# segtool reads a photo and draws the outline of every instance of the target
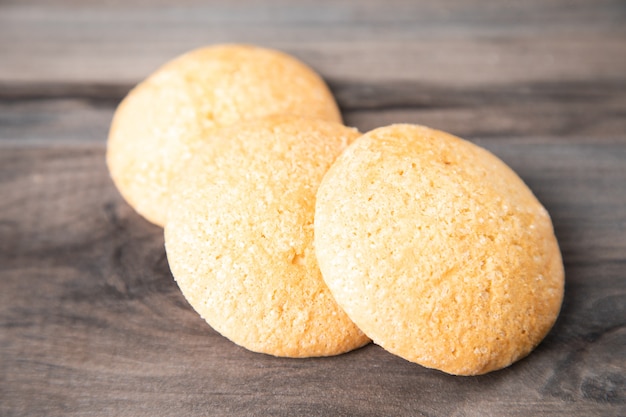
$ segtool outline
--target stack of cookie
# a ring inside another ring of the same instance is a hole
[[[496,157],[475,145],[439,131],[415,125],[392,125],[363,134],[342,125],[339,111],[324,81],[300,61],[277,51],[241,45],[220,45],[193,51],[166,64],[128,94],[116,112],[109,137],[107,161],[114,182],[129,204],[150,221],[164,227],[167,256],[175,279],[191,306],[218,332],[250,350],[279,356],[300,357],[338,355],[373,341],[389,351],[411,361],[453,374],[472,375],[502,368],[528,354],[548,332],[557,317],[563,294],[564,275],[560,253],[548,214],[519,177]]]

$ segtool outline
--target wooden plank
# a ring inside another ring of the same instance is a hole
[[[169,273],[160,229],[145,222],[123,202],[107,176],[102,145],[26,147],[4,144],[0,151],[0,415],[132,415],[136,416],[197,415],[469,415],[544,415],[565,416],[620,415],[625,404],[626,284],[622,272],[626,261],[626,193],[626,141],[545,140],[483,138],[478,142],[500,156],[518,171],[550,211],[563,249],[567,279],[565,301],[558,323],[545,341],[526,359],[505,370],[474,378],[451,377],[401,360],[372,345],[348,354],[330,358],[300,360],[275,358],[245,351],[215,333],[189,308]]]
[[[48,99],[46,100],[0,100],[0,142],[11,142],[25,144],[39,144],[97,142],[101,143],[106,140],[115,105],[80,99]]]
[[[346,124],[356,127],[363,131],[393,123],[419,123],[445,130],[466,138],[494,137],[509,138],[528,136],[558,136],[562,138],[623,138],[626,131],[626,82],[608,82],[516,84],[478,88],[455,88],[439,85],[412,83],[378,83],[336,82],[331,80],[331,86],[343,112]],[[114,109],[130,86],[66,84],[9,84],[0,89],[0,141],[28,143],[61,142],[105,142]]]
[[[483,33],[490,31],[535,31],[550,32],[574,29],[581,31],[593,31],[602,28],[621,28],[621,21],[626,15],[621,0],[597,0],[592,4],[585,0],[530,0],[505,4],[496,0],[472,0],[461,2],[453,0],[390,0],[383,2],[375,0],[363,0],[357,3],[350,0],[302,0],[296,3],[289,0],[270,0],[260,3],[254,0],[239,0],[226,3],[197,0],[180,0],[174,5],[168,0],[147,1],[143,0],[115,0],[104,2],[89,0],[51,0],[44,2],[37,0],[4,0],[1,6],[6,20],[53,21],[73,22],[86,20],[98,22],[157,22],[167,24],[183,24],[194,25],[200,22],[209,22],[222,28],[237,25],[268,23],[278,26],[314,25],[319,26],[365,26],[369,28],[387,23],[400,30],[407,24],[420,26],[410,28],[411,32],[424,31]]]
[[[466,2],[411,1],[317,2],[309,0],[302,2],[275,1],[261,5],[252,0],[234,2],[230,5],[204,4],[194,1],[167,7],[138,0],[126,2],[78,2],[65,0],[52,2],[0,2],[0,82],[136,83],[164,62],[185,51],[202,45],[225,42],[246,42],[279,48],[296,55],[331,79],[359,81],[412,81],[450,85],[481,85],[508,82],[533,82],[549,80],[623,80],[626,72],[626,44],[625,13],[621,1],[605,0],[592,2],[556,0],[506,3],[482,0]]]
[[[9,49],[3,44],[4,55],[0,69],[0,82],[108,83],[119,82],[130,85],[141,80],[165,62],[186,51],[204,45],[223,42],[248,42],[281,49],[298,57],[321,73],[325,78],[369,82],[384,80],[447,84],[451,86],[477,86],[510,82],[539,82],[549,80],[575,81],[597,79],[606,81],[623,80],[626,69],[626,37],[604,36],[579,37],[573,36],[547,37],[520,37],[500,39],[417,39],[409,41],[369,42],[339,41],[304,44],[300,41],[270,41],[254,35],[243,40],[234,37],[222,38],[200,35],[174,42],[163,42],[153,39],[107,41],[107,37],[89,42],[70,42],[55,37],[54,33],[39,40],[18,38],[12,41],[16,47]],[[280,39],[294,39],[287,34]],[[0,39],[11,38],[0,35]]]

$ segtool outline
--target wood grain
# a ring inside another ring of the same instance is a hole
[[[386,82],[370,83],[330,80],[330,85],[343,112],[345,123],[364,132],[379,126],[395,123],[418,123],[446,130],[465,138],[498,137],[505,139],[535,135],[568,138],[623,137],[626,130],[626,80],[617,82],[560,82],[511,84],[478,88],[456,88],[433,84],[406,82]],[[24,143],[59,142],[101,142],[105,140],[114,110],[121,99],[132,86],[128,85],[32,84],[14,83],[0,86],[0,140]]]
[[[530,0],[522,2],[429,0],[339,1],[238,0],[234,2],[115,0],[104,2],[69,0],[3,0],[0,4],[0,416],[198,415],[425,416],[618,416],[626,414],[626,58],[626,8],[621,0]],[[339,357],[298,360],[277,358],[245,351],[217,334],[186,303],[169,272],[160,229],[141,219],[121,198],[111,182],[104,163],[105,141],[113,110],[129,89],[161,63],[194,46],[223,41],[257,43],[290,51],[321,72],[337,97],[346,121],[364,131],[393,122],[419,122],[466,137],[494,152],[519,173],[551,213],[567,269],[565,299],[559,320],[547,338],[529,357],[505,370],[474,378],[453,377],[401,360],[372,345]]]
[[[176,6],[139,0],[106,2],[57,0],[53,1],[5,1],[0,4],[0,81],[108,83],[115,82],[136,83],[164,62],[185,51],[206,44],[224,42],[249,42],[283,49],[303,59],[328,78],[358,81],[413,81],[442,83],[446,85],[477,85],[554,80],[623,80],[626,72],[626,10],[620,0],[562,0],[511,2],[472,0],[463,2],[430,0],[424,1],[396,0],[384,1],[302,1],[274,0],[262,3],[252,0],[225,2],[178,1]]]
[[[108,178],[101,145],[44,148],[38,147],[3,147],[0,160],[0,237],[1,293],[0,298],[2,415],[94,415],[130,412],[134,415],[246,415],[251,411],[264,415],[481,415],[487,409],[491,415],[618,415],[626,402],[624,394],[625,329],[626,283],[622,276],[626,250],[625,171],[626,146],[622,143],[569,144],[564,158],[558,141],[545,143],[484,139],[479,142],[511,164],[535,191],[552,214],[565,259],[567,278],[566,298],[559,321],[547,339],[528,358],[506,370],[475,378],[452,377],[405,362],[373,346],[334,358],[301,360],[280,359],[245,351],[216,334],[186,305],[167,268],[161,230],[145,222],[122,201]],[[557,154],[567,162],[554,164]]]

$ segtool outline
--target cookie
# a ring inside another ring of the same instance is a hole
[[[131,91],[118,107],[111,126],[108,143],[107,161],[112,178],[122,195],[135,210],[151,222],[163,226],[167,210],[170,182],[191,156],[201,140],[207,137],[202,131],[248,119],[277,114],[290,114],[341,122],[341,117],[334,99],[322,79],[309,68],[297,60],[278,51],[243,45],[219,45],[196,50],[183,55],[166,64]]]
[[[205,146],[198,152],[173,186],[169,213],[165,228],[165,244],[171,270],[182,292],[193,308],[217,331],[237,344],[253,351],[279,356],[302,357],[335,355],[359,347],[370,341],[352,322],[336,303],[321,277],[313,247],[313,230],[315,194],[325,172],[342,150],[359,135],[357,131],[335,123],[286,117],[276,117],[243,123],[213,131],[210,146]]]
[[[560,252],[549,215],[522,180],[498,158],[480,147],[443,132],[416,125],[393,125],[371,131],[354,142],[330,168],[318,190],[315,223],[315,248],[323,276],[337,301],[360,328],[383,348],[412,362],[458,375],[476,375],[505,367],[528,354],[546,335],[555,322],[563,297],[564,271]]]

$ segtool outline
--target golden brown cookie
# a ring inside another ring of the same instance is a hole
[[[320,274],[313,247],[313,231],[315,192],[325,172],[342,150],[359,135],[357,131],[335,123],[295,118],[277,117],[243,123],[213,131],[210,145],[201,149],[174,184],[169,214],[165,229],[165,240],[168,258],[173,275],[187,300],[213,328],[234,342],[251,350],[278,356],[301,357],[334,355],[360,347],[369,341],[334,301]]]
[[[163,226],[165,220],[170,181],[191,157],[199,141],[208,136],[201,131],[243,120],[277,114],[289,114],[340,122],[341,117],[335,102],[323,80],[309,68],[297,60],[278,51],[243,45],[218,45],[195,50],[183,55],[166,64],[132,90],[119,106],[115,114],[109,135],[107,161],[114,182],[127,202],[152,223]]]
[[[354,142],[337,160],[326,175],[318,190],[315,223],[315,248],[324,278],[336,299],[356,324],[375,342],[387,350],[408,360],[453,374],[466,375],[480,374],[505,367],[528,354],[543,338],[555,322],[563,298],[564,272],[561,256],[549,215],[521,179],[499,159],[482,148],[443,132],[416,125],[393,125],[371,131]]]

